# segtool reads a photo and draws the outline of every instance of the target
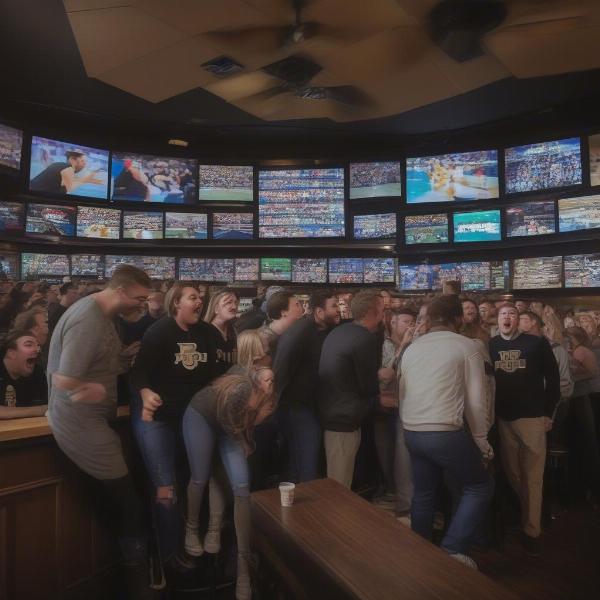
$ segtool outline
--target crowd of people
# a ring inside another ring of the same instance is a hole
[[[199,178],[200,188],[215,189],[247,189],[252,190],[253,186],[253,166],[247,166],[209,165],[200,165],[200,176]]]
[[[363,188],[385,184],[396,184],[400,185],[401,179],[401,168],[399,162],[380,162],[378,163],[352,163],[350,170],[350,188]]]
[[[289,289],[272,285],[238,316],[239,297],[228,287],[206,296],[206,290],[185,282],[153,282],[142,269],[121,264],[107,283],[65,283],[60,287],[42,282],[2,283],[0,302],[1,359],[0,370],[0,419],[46,416],[58,446],[76,466],[97,481],[118,513],[117,529],[131,598],[150,598],[160,586],[179,586],[193,580],[202,556],[220,554],[226,542],[221,536],[231,505],[237,548],[236,599],[251,599],[253,566],[249,492],[285,481],[306,482],[326,475],[348,488],[360,488],[357,458],[371,439],[379,467],[373,503],[390,509],[417,533],[431,541],[443,483],[451,500],[440,545],[451,557],[472,568],[478,568],[470,555],[471,545],[486,542],[485,522],[502,476],[514,491],[520,511],[520,533],[524,551],[533,557],[541,554],[543,482],[548,444],[569,447],[576,461],[571,488],[595,505],[600,501],[600,457],[597,426],[600,403],[600,343],[598,311],[565,311],[539,301],[510,301],[460,296],[456,282],[445,282],[442,294],[410,298],[389,290],[366,289],[355,293],[331,288],[314,291],[305,304]],[[152,520],[146,519],[145,503],[138,492],[118,435],[111,426],[118,403],[129,405],[132,431],[152,493]],[[163,567],[148,568],[149,532],[157,538]]]

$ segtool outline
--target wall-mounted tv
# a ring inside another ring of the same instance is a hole
[[[579,288],[600,287],[600,253],[589,254],[565,256],[564,260],[565,288]]]
[[[393,238],[396,234],[396,213],[385,213],[381,214],[354,215],[354,239],[374,239]]]
[[[260,274],[261,280],[270,281],[291,281],[291,271],[292,267],[291,262],[291,258],[260,258]]]
[[[485,261],[479,262],[469,262],[459,263],[461,287],[462,291],[488,290],[491,289],[491,278],[490,263]]]
[[[254,168],[250,166],[208,165],[200,165],[199,170],[199,199],[202,201],[234,201],[253,202],[253,184]]]
[[[350,198],[397,197],[401,196],[402,192],[401,177],[401,163],[397,161],[382,162],[350,163]]]
[[[27,211],[26,228],[26,233],[31,234],[39,234],[61,236],[75,236],[76,210],[76,206],[66,206],[50,205],[29,203]]]
[[[234,259],[228,258],[206,258],[206,269],[208,278],[207,281],[222,282],[232,282],[234,279]]]
[[[430,290],[432,287],[432,273],[430,265],[425,264],[402,265],[401,263],[398,267],[399,277],[399,286],[402,291],[411,291]]]
[[[327,283],[327,258],[294,258],[292,261],[292,282],[297,283]]]
[[[185,281],[207,281],[206,258],[185,258],[183,257],[179,259],[179,279]]]
[[[234,279],[236,282],[257,281],[260,275],[260,262],[259,258],[236,258],[234,264]]]
[[[501,222],[499,210],[487,210],[485,211],[480,211],[460,213],[454,213],[453,219],[454,227],[454,242],[473,242],[496,241],[501,240]]]
[[[111,167],[111,199],[118,200],[181,204],[197,204],[197,161],[193,159],[183,158],[162,157],[130,153],[114,152],[112,156]]]
[[[99,207],[77,206],[77,236],[87,238],[112,239],[120,239],[121,210]]]
[[[71,275],[75,277],[94,277],[100,279],[104,277],[104,255],[86,254],[74,254],[70,256],[71,262]]]
[[[318,238],[341,237],[345,236],[344,201],[344,168],[325,168],[316,169],[260,170],[259,175],[259,238]]]
[[[417,215],[407,216],[404,218],[405,232],[405,241],[406,245],[419,244],[447,243],[449,241],[448,222],[448,217],[446,213],[437,214]]]
[[[73,195],[92,198],[107,199],[107,182],[109,152],[105,150],[88,147],[78,144],[33,136],[32,141],[29,187],[31,191],[57,195]]]
[[[558,203],[559,211],[559,231],[562,233],[580,230],[600,228],[600,195],[585,196],[572,198],[559,199]]]
[[[533,289],[558,288],[562,287],[562,256],[553,256],[550,257],[522,258],[513,260],[513,276],[512,287],[515,289]]]
[[[393,284],[396,280],[395,275],[396,267],[394,258],[363,258],[364,284],[372,283],[375,284],[379,283],[384,284]]]
[[[508,288],[510,277],[510,261],[507,260],[503,261],[490,261],[490,290],[504,290]]]
[[[498,174],[498,155],[496,150],[489,150],[412,158],[407,158],[406,191],[407,203],[443,202],[481,200],[499,197]]]
[[[555,210],[554,201],[540,201],[528,202],[516,205],[506,208],[506,225],[508,237],[531,236],[550,234],[555,233]]]
[[[67,255],[55,254],[21,253],[21,274],[23,279],[34,279],[46,276],[55,277],[69,276],[69,258]]]
[[[207,214],[170,212],[165,212],[165,239],[207,239],[208,235]]]
[[[564,139],[509,148],[505,149],[505,180],[507,193],[514,193],[541,190],[582,184],[581,142],[579,137]]]
[[[20,130],[0,123],[0,166],[17,171],[20,169],[21,163],[23,132]]]
[[[17,202],[8,202],[0,201],[0,232],[4,234],[12,234],[21,233],[24,227],[24,223],[25,205]]]
[[[253,213],[235,213],[225,212],[223,213],[214,213],[213,218],[212,237],[216,240],[232,240],[237,239],[248,240],[253,238],[253,223],[254,217]]]
[[[436,264],[430,265],[431,273],[431,288],[435,290],[442,289],[444,281],[460,281],[461,275],[460,267],[459,263],[443,263],[441,264]]]
[[[145,271],[150,278],[161,280],[175,279],[175,257],[145,256],[136,255],[132,256],[121,256],[107,255],[105,258],[105,278],[111,277],[115,269],[121,264],[126,264],[135,266]]]
[[[144,240],[153,239],[163,239],[163,213],[159,212],[131,211],[123,211],[123,239],[130,239]]]
[[[2,253],[0,256],[0,280],[14,280],[18,279],[19,269],[19,255],[16,253]]]
[[[600,185],[600,134],[599,134],[589,136],[589,150],[590,172],[591,185],[594,186]]]
[[[363,258],[329,258],[329,283],[338,284],[350,283],[357,284],[364,283]]]

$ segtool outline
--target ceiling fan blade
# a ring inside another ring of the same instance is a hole
[[[209,32],[202,35],[215,45],[225,50],[233,50],[243,54],[247,52],[253,53],[272,52],[281,48],[290,34],[292,27],[287,26],[259,27],[245,30],[216,32]]]

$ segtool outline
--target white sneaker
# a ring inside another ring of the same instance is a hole
[[[185,533],[184,548],[189,555],[194,557],[198,557],[202,555],[204,551],[201,541],[200,541],[197,528],[186,523],[185,529]]]
[[[468,556],[464,554],[458,553],[451,553],[450,556],[451,557],[466,566],[477,571],[478,569],[477,563],[473,559]]]
[[[214,554],[219,554],[221,547],[221,541],[220,530],[208,530],[205,536],[204,541],[204,549],[207,553]]]

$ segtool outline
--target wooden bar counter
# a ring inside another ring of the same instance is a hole
[[[261,558],[263,579],[277,580],[278,598],[305,600],[325,599],[330,600],[515,600],[514,595],[482,574],[457,562],[446,553],[420,537],[390,515],[368,503],[333,480],[323,479],[296,486],[296,498],[293,507],[281,507],[278,489],[252,493],[253,543]]]

